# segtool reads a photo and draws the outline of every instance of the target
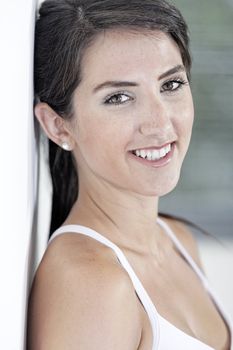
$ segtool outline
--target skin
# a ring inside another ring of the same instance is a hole
[[[171,191],[178,181],[182,164],[190,141],[194,112],[191,92],[178,48],[171,38],[160,32],[141,33],[123,32],[119,30],[99,35],[85,53],[82,65],[82,80],[73,97],[73,119],[69,123],[63,120],[45,103],[38,104],[35,109],[36,116],[49,137],[58,144],[66,141],[72,150],[78,165],[79,181],[79,196],[64,224],[77,223],[91,227],[103,234],[122,249],[161,315],[184,332],[218,349],[227,349],[228,336],[226,326],[197,277],[175,249],[170,240],[156,223],[159,197]],[[29,306],[29,319],[28,342],[30,349],[77,349],[77,343],[79,349],[149,349],[152,345],[152,333],[148,318],[135,294],[129,276],[118,263],[112,251],[95,241],[83,236],[68,233],[53,240],[46,252],[37,271],[32,290]],[[129,151],[163,145],[175,141],[173,155],[166,165],[159,167],[141,164]],[[172,220],[168,223],[200,266],[196,245],[191,235],[183,225]],[[121,81],[134,83],[129,86],[96,88],[107,81]],[[178,66],[179,73],[166,73]]]

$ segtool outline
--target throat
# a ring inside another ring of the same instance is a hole
[[[82,190],[77,201],[74,205],[65,223],[78,223],[87,226],[89,226],[103,234],[112,241],[117,244],[130,247],[135,250],[144,248],[149,250],[151,245],[156,244],[156,240],[161,234],[161,230],[157,223],[157,212],[158,200],[154,198],[139,198],[127,193],[122,193],[118,190],[117,195],[114,191],[116,190],[111,188],[106,196],[106,188],[101,197],[98,193]]]

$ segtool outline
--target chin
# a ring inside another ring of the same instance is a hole
[[[180,176],[180,174],[177,174],[172,177],[164,179],[162,180],[164,181],[159,181],[155,184],[150,184],[150,186],[144,186],[143,191],[140,191],[140,194],[152,197],[161,197],[173,191],[177,184],[179,180]]]

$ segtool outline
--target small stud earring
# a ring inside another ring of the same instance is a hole
[[[62,148],[67,151],[70,151],[70,147],[68,143],[67,142],[63,142],[62,144]]]

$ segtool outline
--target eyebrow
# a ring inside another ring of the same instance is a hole
[[[182,65],[178,65],[174,67],[163,73],[159,76],[159,80],[160,80],[169,76],[173,74],[181,72],[185,72],[186,71],[184,66]]]
[[[110,88],[117,87],[126,87],[130,86],[132,87],[139,86],[139,84],[135,82],[125,81],[107,81],[105,82],[100,84],[93,89],[93,91],[94,93],[100,90],[100,89],[107,88],[112,87]]]
[[[100,90],[105,88],[109,88],[128,87],[134,87],[139,86],[139,84],[135,82],[127,81],[106,81],[96,86],[93,90],[94,94],[95,93]],[[179,72],[183,72],[185,71],[185,67],[182,65],[178,65],[174,67],[165,72],[159,76],[159,80],[160,80],[171,75]]]

